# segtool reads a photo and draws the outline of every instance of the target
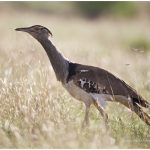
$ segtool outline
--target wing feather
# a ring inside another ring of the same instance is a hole
[[[73,80],[74,84],[75,84],[82,89],[89,93],[104,94],[117,95],[121,95],[121,96],[138,98],[140,97],[135,90],[128,85],[123,81],[118,78],[109,72],[103,69],[91,66],[89,66],[78,64],[71,63],[71,65],[69,71],[69,76],[68,80]]]

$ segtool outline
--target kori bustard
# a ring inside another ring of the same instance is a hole
[[[150,104],[143,98],[132,88],[123,81],[118,78],[109,72],[101,68],[74,63],[65,58],[52,43],[48,36],[52,36],[52,33],[47,28],[40,25],[34,25],[34,26],[22,28],[17,28],[16,31],[21,31],[29,33],[33,37],[42,45],[46,52],[48,56],[54,70],[57,80],[60,81],[67,91],[75,98],[81,101],[85,104],[86,109],[84,118],[83,125],[89,124],[89,112],[91,104],[94,104],[106,122],[107,122],[108,116],[104,109],[104,107],[107,101],[119,102],[130,109],[134,112],[148,125],[150,125],[150,116],[142,110],[142,107],[150,108]]]

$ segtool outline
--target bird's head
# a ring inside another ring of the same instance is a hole
[[[45,38],[49,38],[47,37],[52,36],[52,34],[50,30],[45,27],[44,27],[40,25],[33,25],[35,26],[21,28],[17,28],[14,30],[19,31],[21,31],[29,33],[31,35],[38,40]]]

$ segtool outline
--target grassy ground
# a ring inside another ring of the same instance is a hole
[[[6,13],[0,13],[1,22],[0,27],[0,90],[0,138],[0,148],[150,148],[150,128],[146,125],[134,114],[122,105],[115,103],[109,103],[106,111],[109,115],[109,132],[105,127],[102,119],[96,109],[92,107],[90,113],[90,126],[82,131],[80,126],[84,116],[84,106],[78,101],[74,99],[62,88],[61,84],[57,82],[48,59],[41,45],[31,37],[24,33],[20,33],[13,31],[17,27],[21,27],[39,24],[46,26],[51,30],[54,36],[52,40],[55,45],[71,60],[85,64],[94,65],[108,70],[119,77],[123,79],[132,86],[146,99],[150,99],[150,72],[149,68],[150,64],[150,58],[149,47],[144,47],[139,50],[135,49],[138,44],[138,39],[142,37],[148,42],[150,38],[149,22],[145,19],[127,20],[103,19],[90,21],[79,18],[67,18],[30,13],[20,13],[16,12]]]

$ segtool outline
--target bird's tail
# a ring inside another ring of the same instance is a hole
[[[143,99],[144,98],[139,97],[138,99],[136,98],[131,97],[131,101],[126,100],[126,99],[121,101],[120,99],[117,99],[118,101],[130,109],[137,114],[140,118],[142,120],[148,125],[150,126],[150,115],[149,115],[143,111],[141,107],[150,108],[150,103]]]
[[[141,107],[136,103],[133,102],[133,103],[132,107],[133,105],[132,110],[133,111],[140,117],[141,121],[142,120],[148,125],[150,126],[150,115],[149,115],[143,111]],[[142,103],[144,105],[140,105],[144,107],[147,106],[147,102],[146,104]]]
[[[136,103],[143,107],[148,108],[150,108],[150,103],[142,98],[140,96],[137,100],[137,98],[132,98],[133,103]]]

